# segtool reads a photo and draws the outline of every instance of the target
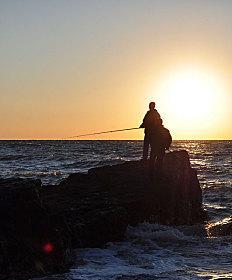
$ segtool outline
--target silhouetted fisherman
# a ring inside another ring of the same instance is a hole
[[[140,126],[140,128],[145,128],[144,133],[145,133],[143,147],[143,160],[147,160],[148,156],[149,148],[149,146],[151,146],[152,139],[154,139],[154,134],[157,134],[157,130],[158,128],[162,123],[162,121],[158,112],[155,108],[155,102],[150,102],[149,105],[149,110],[144,117],[143,122]]]
[[[162,124],[162,120],[159,114],[155,108],[155,103],[151,102],[149,105],[150,110],[146,114],[140,127],[145,127],[145,133],[143,149],[143,160],[146,160],[148,156],[149,146],[151,146],[150,159],[150,170],[152,177],[153,175],[160,176],[162,173],[162,169],[163,161],[166,149],[169,149],[170,145],[171,145],[172,139],[171,135],[168,129],[165,128]]]

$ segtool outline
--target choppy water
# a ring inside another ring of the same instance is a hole
[[[93,248],[77,250],[75,264],[66,275],[48,277],[45,279],[76,279],[80,280],[95,279],[139,279],[232,279],[232,237],[207,238],[203,236],[203,226],[181,227],[171,227],[144,223],[134,228],[128,227],[124,242],[107,244],[104,249]],[[107,164],[113,164],[140,158],[142,151],[142,141],[0,141],[0,177],[29,177],[40,178],[44,184],[55,184],[70,173],[89,170],[89,168]],[[232,185],[232,141],[173,141],[172,150],[185,149],[189,152],[192,166],[197,169],[204,197],[204,206],[209,214],[209,222],[215,222],[232,217]]]

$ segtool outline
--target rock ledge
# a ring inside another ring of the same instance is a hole
[[[117,165],[100,167],[92,169],[86,174],[79,173],[71,175],[57,186],[49,187],[42,187],[40,180],[26,180],[20,179],[0,180],[0,217],[1,221],[0,236],[0,276],[17,276],[17,279],[26,279],[32,275],[36,276],[51,273],[61,272],[68,268],[71,260],[70,253],[72,248],[103,246],[106,242],[122,240],[128,225],[135,225],[145,220],[153,222],[171,225],[189,225],[204,222],[205,214],[202,208],[202,194],[196,172],[191,168],[188,153],[184,151],[174,151],[165,155],[162,178],[151,178],[149,171],[149,162],[132,161]]]

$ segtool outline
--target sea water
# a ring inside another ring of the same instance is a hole
[[[102,248],[94,248],[76,249],[74,266],[66,274],[50,276],[44,279],[70,279],[82,280],[119,279],[124,280],[137,279],[232,279],[232,236],[216,237],[206,237],[204,233],[204,225],[173,227],[156,224],[144,223],[134,227],[129,227],[122,242],[110,242]],[[0,141],[0,178],[18,177],[29,178],[40,178],[45,186],[49,184],[56,184],[71,173],[78,172],[85,172],[90,168],[104,165],[121,163],[130,160],[137,160],[141,158],[142,150],[142,141]],[[209,218],[208,223],[215,223],[232,218],[232,141],[174,141],[170,150],[186,149],[189,153],[192,167],[196,169],[203,193],[203,206],[208,212]]]

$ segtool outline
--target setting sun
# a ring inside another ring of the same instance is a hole
[[[171,77],[164,86],[164,90],[163,94],[166,95],[165,97],[167,104],[177,117],[181,117],[184,115],[187,120],[198,122],[203,118],[209,118],[214,111],[217,103],[219,103],[220,95],[219,87],[213,78],[208,75],[204,73],[197,72],[191,71],[181,73],[177,73],[176,75],[172,75]]]
[[[196,135],[203,135],[208,130],[216,126],[220,126],[223,120],[221,119],[226,108],[226,95],[224,87],[221,81],[215,75],[202,70],[186,68],[185,70],[176,70],[171,72],[164,77],[160,85],[153,90],[153,94],[149,96],[149,100],[155,99],[157,102],[158,110],[160,108],[164,122],[174,130],[177,132],[183,132],[189,135],[190,138],[196,138]]]

